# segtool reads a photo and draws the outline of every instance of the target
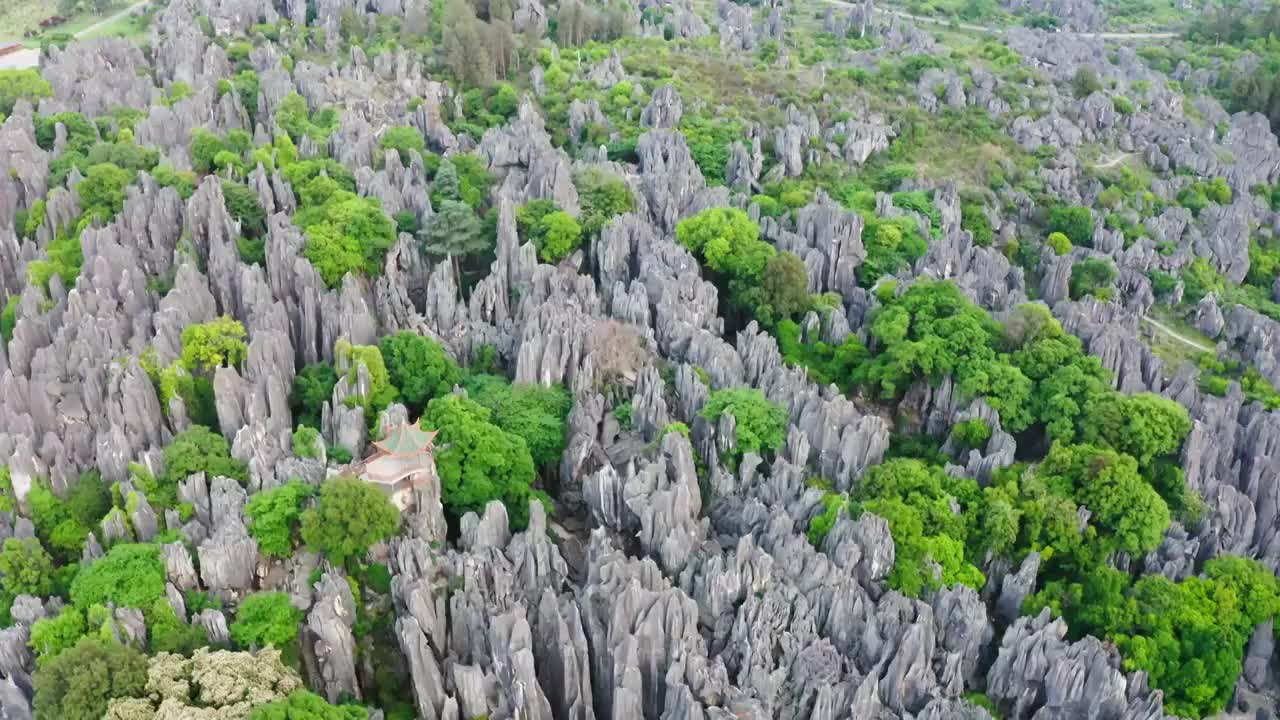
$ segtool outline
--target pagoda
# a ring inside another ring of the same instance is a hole
[[[417,421],[413,423],[402,423],[389,430],[381,441],[374,442],[375,451],[355,468],[356,473],[365,481],[380,487],[402,511],[415,506],[415,491],[423,488],[427,483],[438,483],[434,458],[434,441],[437,431],[423,431]]]

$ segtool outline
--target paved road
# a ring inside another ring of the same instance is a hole
[[[952,23],[950,19],[915,15],[902,11],[875,6],[874,12],[896,16],[916,22],[932,23],[990,35],[1003,35],[1004,29],[963,23]],[[1169,32],[1139,33],[1092,32],[1083,32],[1079,33],[1063,33],[1083,38],[1093,38],[1118,41],[1126,41],[1168,39],[1176,38],[1179,34]],[[821,0],[825,3],[846,8],[859,7],[843,0]]]

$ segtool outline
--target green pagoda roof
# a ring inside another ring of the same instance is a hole
[[[437,435],[437,431],[423,431],[416,420],[413,424],[403,423],[390,430],[384,439],[373,443],[377,448],[390,455],[404,457],[409,457],[431,452],[434,439]]]

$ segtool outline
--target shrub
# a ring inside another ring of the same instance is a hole
[[[1073,248],[1072,244],[1068,237],[1062,232],[1052,232],[1047,238],[1046,243],[1056,254],[1060,256],[1068,254]]]
[[[964,449],[973,449],[982,450],[992,434],[992,429],[982,418],[975,418],[958,423],[952,428],[952,437]]]
[[[761,391],[751,388],[733,388],[713,391],[701,414],[710,422],[718,422],[721,416],[727,412],[734,416],[736,423],[736,446],[726,459],[731,467],[735,467],[742,454],[748,452],[760,454],[780,448],[785,440],[787,415],[781,407],[765,398]]]
[[[323,445],[319,432],[313,428],[306,426],[301,426],[294,433],[292,439],[292,448],[294,455],[302,458],[317,459],[321,457]]]

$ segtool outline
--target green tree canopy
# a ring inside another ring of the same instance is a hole
[[[377,198],[361,197],[338,187],[335,182],[322,175],[310,181],[303,193],[309,204],[294,217],[295,224],[304,229],[307,237],[304,253],[330,288],[339,287],[348,271],[373,276],[380,274],[385,254],[396,242],[396,227],[383,210]]]
[[[357,705],[331,705],[318,695],[306,690],[296,690],[285,699],[276,701],[254,708],[249,716],[249,720],[366,720],[369,711]]]
[[[111,603],[116,606],[149,609],[156,599],[165,597],[166,572],[158,545],[121,543],[112,546],[105,556],[82,568],[71,583],[70,598],[73,604],[80,608]]]
[[[145,694],[147,679],[147,658],[137,650],[114,641],[85,636],[74,646],[37,670],[34,677],[35,694],[34,709],[37,720],[100,720],[106,713],[109,701],[116,698],[141,697]]]
[[[228,316],[223,316],[212,321],[187,326],[182,333],[183,348],[181,362],[188,370],[210,372],[221,366],[240,366],[247,357],[246,333],[242,324]]]
[[[715,423],[727,412],[733,415],[736,422],[736,447],[728,460],[734,467],[744,452],[750,452],[760,454],[780,448],[785,441],[787,416],[783,408],[768,400],[761,391],[753,388],[734,388],[713,391],[701,414],[708,420]]]
[[[296,424],[320,428],[323,403],[330,401],[338,379],[337,374],[332,365],[325,363],[319,363],[306,366],[295,375],[290,397],[290,403]]]
[[[1091,211],[1087,207],[1058,205],[1052,208],[1048,216],[1047,229],[1049,233],[1060,232],[1066,236],[1074,246],[1092,247],[1093,231],[1094,224]]]
[[[26,594],[38,597],[47,597],[54,592],[54,562],[36,538],[9,538],[4,541],[3,549],[0,553],[0,571],[3,575],[0,580],[6,593],[14,596]]]
[[[563,211],[548,213],[540,220],[540,233],[541,241],[538,245],[539,255],[544,262],[553,263],[566,257],[581,245],[582,228],[574,217]]]
[[[528,447],[535,466],[541,468],[556,466],[559,462],[565,446],[568,414],[572,407],[572,397],[563,386],[546,387],[539,385],[511,385],[503,378],[490,375],[474,375],[466,381],[468,397],[489,410],[491,422],[506,431],[522,438]]]
[[[295,479],[284,485],[254,494],[244,508],[249,521],[248,531],[257,540],[260,551],[269,556],[281,558],[288,557],[293,551],[295,537],[298,532],[305,502],[315,494],[315,488]]]
[[[537,474],[529,448],[520,436],[505,431],[491,422],[491,412],[476,402],[457,395],[447,395],[431,400],[424,416],[427,425],[439,431],[436,456],[437,470],[441,479],[443,500],[446,510],[455,520],[468,512],[480,513],[490,500],[500,500],[505,504],[513,527],[520,528],[526,526],[530,487]]]
[[[634,198],[624,182],[619,178],[602,170],[591,168],[575,174],[574,181],[579,193],[581,212],[579,218],[584,236],[589,237],[596,236],[611,219],[634,209]]]
[[[288,595],[281,592],[259,592],[248,595],[237,608],[234,622],[230,626],[231,637],[238,647],[247,650],[270,646],[283,650],[291,648],[298,638],[299,625],[305,614],[293,606]]]
[[[410,409],[420,413],[430,399],[449,393],[455,385],[462,381],[462,372],[440,343],[412,331],[403,331],[383,338],[379,345],[391,383],[399,388],[401,398]]]
[[[890,586],[910,596],[918,596],[925,590],[958,582],[980,590],[986,580],[981,572],[965,558],[966,542],[972,529],[970,515],[963,511],[979,502],[978,487],[972,479],[951,477],[938,466],[928,465],[916,459],[892,459],[870,468],[852,496],[851,516],[857,518],[864,512],[874,513],[888,521],[895,545],[895,563],[888,580]]]
[[[456,277],[461,278],[461,259],[488,251],[491,247],[491,239],[484,233],[480,222],[470,206],[460,200],[444,199],[435,206],[436,210],[423,231],[422,248],[425,253],[450,258],[453,263]]]
[[[700,256],[712,270],[734,278],[757,282],[761,279],[768,261],[775,253],[773,247],[759,240],[759,226],[752,222],[745,212],[731,208],[712,208],[680,221],[677,226],[677,238],[685,246]]]
[[[210,478],[221,476],[235,479],[245,485],[248,480],[247,466],[231,457],[229,444],[222,436],[203,426],[197,425],[178,435],[164,451],[165,469],[162,480],[164,485],[174,488],[190,475],[203,472]]]
[[[1117,276],[1117,272],[1113,263],[1108,259],[1090,257],[1072,266],[1069,284],[1070,295],[1072,299],[1080,299],[1087,295],[1094,295],[1100,299],[1108,299],[1110,295],[1110,286]]]
[[[8,116],[12,114],[15,105],[19,99],[25,99],[36,105],[41,97],[51,97],[52,89],[49,83],[42,78],[36,69],[26,69],[18,70],[8,69],[0,71],[0,116]]]
[[[1186,408],[1176,402],[1151,393],[1128,395],[1117,393],[1099,393],[1088,398],[1081,424],[1083,442],[1107,446],[1134,457],[1141,467],[1147,468],[1159,457],[1176,455],[1181,449],[1183,440],[1191,429],[1191,422]]]
[[[1091,511],[1090,525],[1096,529],[1100,538],[1119,550],[1138,557],[1156,548],[1171,520],[1167,504],[1147,481],[1139,474],[1137,462],[1130,456],[1090,445],[1055,444],[1036,472],[1049,487],[1066,496],[1075,498]]]
[[[379,141],[380,147],[385,150],[393,150],[398,153],[402,164],[406,166],[411,162],[413,153],[420,153],[425,150],[426,144],[422,135],[416,128],[405,126],[393,126],[385,131]]]
[[[36,654],[37,667],[42,667],[66,650],[74,646],[86,633],[85,613],[77,607],[65,607],[56,616],[43,618],[33,623],[29,645]]]
[[[112,163],[102,163],[89,167],[80,183],[76,185],[76,192],[80,199],[81,207],[86,217],[94,217],[104,223],[115,217],[123,208],[127,188],[134,178],[130,172]]]
[[[388,540],[397,532],[399,525],[399,513],[386,494],[378,487],[353,477],[340,477],[326,481],[320,491],[316,507],[304,511],[301,518],[301,537],[316,552],[323,552],[336,564],[340,565],[365,553],[372,544]]]

